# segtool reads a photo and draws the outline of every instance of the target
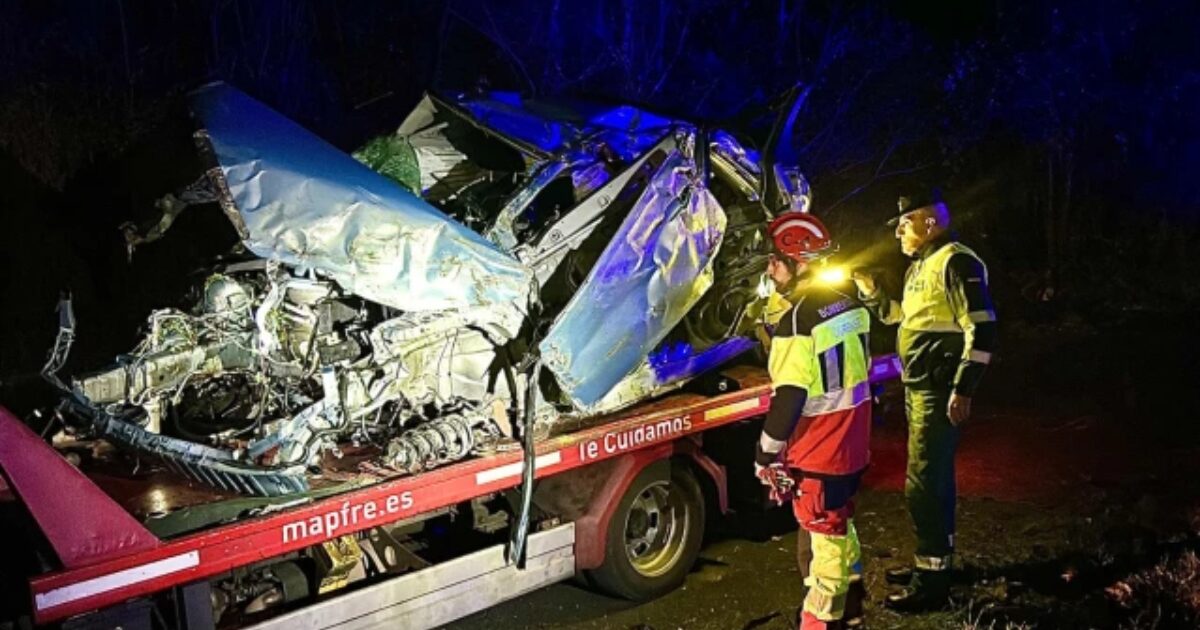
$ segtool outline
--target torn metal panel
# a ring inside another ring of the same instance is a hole
[[[115,443],[156,457],[170,468],[194,480],[234,493],[268,497],[308,491],[309,487],[304,466],[261,467],[238,460],[235,453],[176,438],[160,435],[92,408],[76,405],[76,412],[90,417],[98,434]]]
[[[746,337],[733,337],[706,349],[697,350],[687,343],[682,343],[666,347],[659,352],[650,356],[648,362],[653,372],[655,384],[661,386],[688,380],[707,372],[756,346],[758,342]]]
[[[531,178],[529,184],[514,196],[501,210],[495,222],[485,234],[487,238],[506,251],[515,251],[520,244],[515,224],[521,214],[544,188],[570,168],[564,160],[556,160],[541,167]]]
[[[744,337],[733,337],[703,350],[696,350],[686,343],[666,345],[638,365],[635,369],[612,388],[600,401],[593,405],[589,413],[602,414],[611,413],[642,401],[674,391],[692,379],[727,363],[739,355],[753,348],[757,342]]]
[[[533,276],[521,263],[407,191],[239,91],[220,83],[203,87],[193,95],[192,104],[206,130],[228,194],[237,209],[246,230],[244,244],[258,256],[327,274],[349,291],[393,308],[424,311],[484,305],[525,304]]]
[[[682,150],[673,152],[665,161],[581,287],[557,319],[546,339],[539,345],[546,363],[579,410],[590,411],[619,381],[632,372],[712,285],[712,262],[718,251],[726,224],[726,215],[711,193],[696,180],[695,163],[686,143]]]
[[[456,148],[447,135],[452,122],[472,124],[458,109],[427,93],[393,135],[383,137],[389,142],[396,143],[410,151],[418,171],[417,176],[418,181],[415,187],[409,185],[409,189],[423,196],[438,183],[448,178],[455,168],[468,160],[468,156]],[[497,136],[501,141],[522,153],[527,165],[543,161],[543,157],[530,152],[528,147],[501,136]],[[380,171],[378,166],[367,162],[375,170]],[[361,159],[357,151],[355,157]]]
[[[458,103],[453,102],[432,94],[425,94],[414,110],[403,122],[397,131],[398,135],[406,137],[416,135],[438,124],[438,120],[449,114],[475,127],[485,133],[500,140],[527,155],[530,161],[543,162],[553,157],[551,152],[523,138],[506,134],[503,129],[489,126],[483,121],[477,120],[465,104],[477,99],[460,98]]]
[[[637,158],[680,122],[627,105],[608,107],[577,103],[551,105],[524,101],[518,94],[493,91],[488,97],[465,100],[461,105],[477,120],[488,127],[537,147],[552,155],[578,149],[588,143],[594,144],[603,143],[621,160],[630,161]]]
[[[676,142],[674,136],[668,135],[662,138],[637,160],[631,163],[587,197],[584,201],[567,213],[548,230],[533,245],[523,252],[523,260],[533,268],[540,283],[544,284],[568,254],[579,247],[593,232],[622,192],[628,187],[635,176],[655,158],[661,158],[676,148]]]
[[[774,124],[763,151],[761,170],[763,174],[763,202],[767,211],[773,214],[788,212],[808,212],[811,207],[811,196],[808,183],[797,166],[798,154],[792,143],[796,119],[811,90],[811,86],[796,84],[786,94],[786,108],[781,110]]]
[[[761,176],[758,153],[744,147],[731,135],[726,132],[718,130],[711,135],[710,158],[714,171],[746,196],[750,201],[758,201]]]

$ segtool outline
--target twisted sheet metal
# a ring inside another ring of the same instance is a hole
[[[667,157],[579,290],[560,314],[540,348],[544,360],[578,410],[589,414],[599,411],[597,404],[624,378],[634,372],[652,350],[712,285],[712,263],[719,249],[726,226],[726,214],[711,193],[696,180],[695,163],[681,151],[674,151]]]
[[[205,127],[205,136],[219,165],[216,181],[228,212],[234,211],[244,244],[260,257],[326,273],[350,293],[405,311],[427,311],[488,305],[512,308],[526,305],[533,275],[525,266],[473,231],[457,223],[416,196],[248,96],[222,82],[201,87],[192,96],[193,109]]]

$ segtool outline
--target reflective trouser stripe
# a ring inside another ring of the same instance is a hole
[[[949,571],[952,567],[952,556],[928,556],[916,555],[914,558],[914,566],[918,569],[926,571]]]
[[[809,587],[802,609],[823,622],[842,619],[853,568],[861,559],[861,549],[854,524],[849,523],[846,536],[834,536],[810,532],[813,555],[808,576],[804,583]]]
[[[959,333],[964,332],[962,328],[956,321],[941,321],[930,319],[926,319],[922,321],[906,321],[902,328],[915,332],[944,332]]]
[[[973,349],[969,351],[968,358],[971,361],[984,364],[989,364],[992,356],[990,352],[981,351]]]
[[[973,311],[968,313],[967,317],[971,323],[978,323],[990,321],[995,321],[996,317],[994,312],[990,310],[984,310],[980,311]]]

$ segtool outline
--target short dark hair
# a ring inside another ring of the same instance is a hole
[[[770,254],[777,259],[784,262],[792,273],[796,273],[800,262],[796,259],[783,253],[779,248],[771,247]]]

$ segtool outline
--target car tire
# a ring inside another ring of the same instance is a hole
[[[642,471],[633,481],[622,497],[607,526],[605,560],[601,567],[588,572],[589,580],[601,590],[615,596],[639,602],[649,601],[670,592],[682,584],[698,556],[705,529],[705,505],[701,488],[694,475],[686,465],[673,463],[669,481],[652,474],[649,469]]]

